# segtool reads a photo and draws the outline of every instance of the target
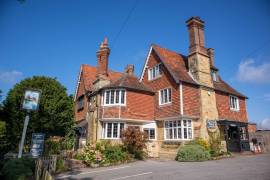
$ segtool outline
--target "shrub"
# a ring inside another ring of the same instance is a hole
[[[22,158],[20,159],[12,159],[5,163],[5,164],[2,170],[1,169],[1,173],[4,179],[13,180],[26,180],[32,177],[33,177],[33,173],[35,168],[35,164],[33,159],[26,158]]]
[[[111,146],[105,149],[103,153],[104,158],[104,162],[114,163],[121,162],[125,161],[129,159],[129,155],[128,155],[127,151],[124,150],[123,146],[119,145],[115,145]]]
[[[45,142],[45,154],[47,155],[60,154],[61,149],[60,138],[48,138]]]
[[[67,167],[65,165],[65,161],[62,157],[58,157],[60,158],[57,158],[56,165],[56,172],[63,172],[67,170]]]
[[[137,128],[132,127],[128,127],[127,129],[122,132],[122,141],[125,147],[128,151],[129,153],[133,154],[136,159],[144,159],[144,158],[146,154],[144,151],[145,147],[146,149],[146,144],[148,140],[146,135]]]
[[[201,145],[195,144],[189,144],[180,148],[177,154],[176,159],[178,161],[203,161],[208,160],[210,159],[210,155],[209,151],[205,150]]]
[[[219,133],[215,132],[209,132],[209,136],[210,150],[211,156],[216,157],[220,155],[221,151],[221,141]]]

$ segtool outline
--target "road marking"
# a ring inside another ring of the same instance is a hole
[[[69,175],[61,176],[56,178],[56,179],[60,179],[67,178],[72,176],[76,176],[81,175],[88,174],[101,172],[108,171],[116,170],[131,167],[129,166],[124,166],[115,168],[101,170],[86,172],[84,172],[72,175],[73,174]]]
[[[114,180],[125,179],[133,177],[142,176],[143,175],[152,174],[152,172],[147,172],[145,173],[137,174],[133,175],[125,176],[112,179],[110,180]]]

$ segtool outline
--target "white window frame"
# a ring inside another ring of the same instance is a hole
[[[161,63],[158,64],[153,67],[148,69],[148,80],[153,80],[158,78],[161,77],[161,73],[162,75],[161,70]]]
[[[157,137],[156,132],[156,128],[152,128],[148,127],[150,128],[146,127],[148,128],[143,128],[143,132],[147,131],[148,136],[148,140],[156,140],[156,135]],[[150,131],[153,130],[154,130],[154,138],[150,138]]]
[[[178,140],[184,141],[188,141],[193,140],[194,134],[193,123],[191,119],[183,119],[181,120],[172,120],[164,121],[164,139],[167,141],[180,141]],[[168,129],[172,129],[172,138],[168,138],[167,135],[167,130],[170,130]],[[171,123],[172,123],[172,127],[166,127],[166,122]],[[186,129],[187,133],[187,138],[184,137],[184,129]],[[181,137],[178,136],[178,129],[181,129]],[[174,129],[176,129],[176,137],[175,139],[174,132],[175,132]],[[186,126],[184,126],[184,121],[186,121]],[[173,126],[174,122],[176,122],[176,126]],[[191,133],[190,134],[189,129],[191,129]],[[188,126],[188,125],[190,121],[190,126]],[[180,121],[180,126],[179,124]],[[191,135],[191,139],[190,137]]]
[[[109,90],[104,90],[103,95],[103,105],[106,106],[125,106],[126,104],[126,95],[127,93],[125,89],[107,89]],[[116,103],[116,91],[119,91],[119,96],[118,103]],[[109,103],[106,103],[107,93],[108,91],[109,93]],[[113,102],[112,104],[111,99],[112,101],[111,96],[113,90],[114,94]],[[122,104],[122,94],[124,91],[124,101]]]
[[[239,98],[236,96],[230,95],[229,98],[229,102],[230,110],[235,111],[239,111],[240,109],[239,102]]]
[[[159,105],[164,105],[173,103],[172,102],[172,88],[168,87],[170,88],[166,88],[159,90]],[[164,97],[166,97],[165,93],[166,91],[167,95],[167,100],[169,101],[165,102],[165,100],[166,98]],[[171,94],[170,98],[171,97],[169,100],[169,89],[170,91],[170,96]],[[164,102],[162,102],[162,98],[164,98]],[[163,91],[163,95],[162,93]]]
[[[211,74],[213,81],[217,82],[217,72],[213,70],[212,69]]]
[[[123,129],[125,129],[125,123],[121,122],[103,122],[102,125],[102,139],[120,139],[121,128],[120,130],[120,127],[122,123],[123,125]],[[112,128],[111,135],[110,137],[106,136],[108,135],[107,132],[108,124],[110,123],[112,124]],[[117,137],[113,137],[114,129],[114,125],[117,124]]]

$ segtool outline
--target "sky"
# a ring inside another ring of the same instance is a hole
[[[206,46],[215,49],[215,64],[222,78],[239,91],[249,97],[247,104],[249,121],[258,123],[259,127],[270,127],[270,1],[256,0],[228,0],[224,1],[218,0],[190,0],[186,1],[170,0],[112,0],[108,1],[66,0],[0,0],[0,88],[3,92],[4,98],[10,88],[23,79],[35,75],[43,75],[57,78],[67,89],[69,94],[74,94],[78,75],[81,64],[96,65],[96,53],[103,38],[108,37],[111,50],[108,68],[122,72],[127,64],[134,64],[136,75],[139,76],[151,44],[151,42],[186,55],[188,54],[188,33],[185,21],[192,16],[200,16],[205,22],[205,36]]]

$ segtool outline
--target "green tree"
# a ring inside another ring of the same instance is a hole
[[[27,131],[26,140],[26,145],[29,145],[31,140],[31,133],[45,133],[45,137],[54,136],[63,136],[67,134],[73,127],[74,123],[73,112],[73,102],[70,96],[67,95],[66,88],[59,83],[56,79],[48,77],[40,76],[34,76],[34,77],[25,79],[20,82],[13,87],[8,93],[3,105],[4,114],[6,123],[7,137],[9,142],[12,149],[17,148],[20,140],[24,122],[24,119],[26,115],[26,111],[21,109],[22,100],[26,89],[37,89],[41,91],[41,96],[40,100],[39,109],[37,112],[31,112],[30,119]]]

